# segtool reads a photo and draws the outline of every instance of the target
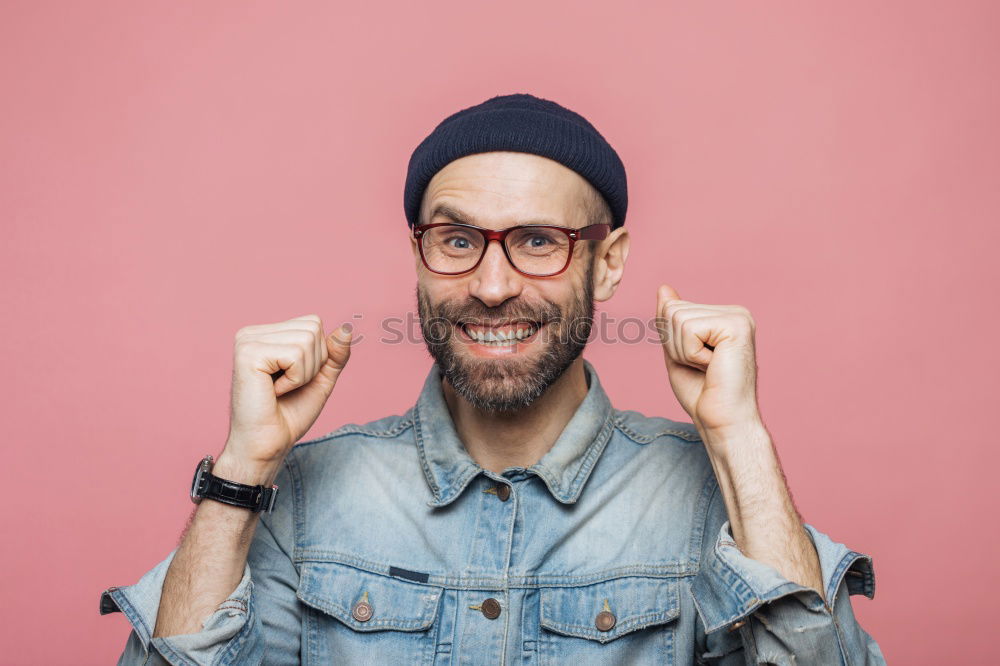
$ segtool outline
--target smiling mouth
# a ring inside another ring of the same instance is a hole
[[[468,338],[483,345],[500,347],[513,346],[520,342],[528,341],[536,334],[543,324],[537,322],[519,321],[501,324],[487,325],[475,324],[471,322],[463,322],[458,325]]]

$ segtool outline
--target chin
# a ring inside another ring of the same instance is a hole
[[[509,355],[505,357],[487,358],[464,353],[464,349],[451,347],[446,359],[438,359],[438,363],[455,392],[480,411],[491,413],[513,413],[529,407],[546,392],[572,362],[576,358],[551,348],[552,343],[548,342],[540,354],[532,354],[533,359],[519,355]]]

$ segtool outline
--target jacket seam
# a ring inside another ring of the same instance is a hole
[[[690,563],[678,562],[675,570],[656,569],[648,565],[638,564],[620,567],[588,575],[573,576],[536,574],[532,575],[465,577],[431,575],[423,585],[453,589],[467,589],[502,588],[508,580],[511,587],[530,589],[549,587],[572,587],[597,584],[625,578],[652,578],[668,580],[694,577],[697,572],[690,567]],[[349,567],[370,574],[396,580],[388,571],[388,566],[354,557],[327,551],[309,551],[297,553],[296,564],[302,565],[307,563],[330,564]]]
[[[346,424],[329,433],[318,438],[296,444],[294,448],[305,448],[315,445],[328,443],[330,441],[346,435],[358,434],[387,439],[396,437],[413,426],[413,418],[404,415],[392,426],[381,430],[358,424]]]
[[[247,612],[244,624],[236,635],[229,642],[227,648],[220,653],[216,661],[221,665],[227,665],[232,663],[236,656],[242,649],[246,641],[246,637],[252,630],[252,626],[255,620],[256,612],[252,598],[248,599],[247,608]]]
[[[420,417],[419,410],[413,410],[412,421],[414,440],[423,473],[429,484],[434,498],[433,502],[436,504],[442,501],[442,491],[430,469],[429,465],[426,458],[426,453],[423,446],[423,432]]]
[[[613,417],[609,413],[595,439],[588,447],[586,455],[573,479],[564,487],[561,482],[561,478],[557,478],[550,470],[539,462],[533,466],[538,475],[546,482],[550,489],[555,488],[554,493],[559,500],[568,503],[577,501],[584,485],[589,478],[599,458],[606,448],[614,431]]]
[[[620,412],[613,419],[615,427],[630,439],[641,444],[646,444],[665,435],[669,435],[677,437],[687,443],[701,442],[701,436],[682,429],[670,427],[661,428],[650,434],[640,434],[635,430],[626,425],[624,421],[626,417]]]

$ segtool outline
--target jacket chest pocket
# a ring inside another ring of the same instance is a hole
[[[574,664],[643,663],[674,664],[676,621],[680,613],[677,581],[670,579],[627,577],[584,586],[539,588],[539,607],[538,664]]]
[[[310,608],[304,609],[302,653],[305,663],[399,663],[416,664],[433,663],[437,637],[435,629],[443,588],[408,581],[359,569],[339,563],[321,562],[304,562],[301,566],[297,597]]]

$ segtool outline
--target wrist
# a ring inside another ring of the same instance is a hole
[[[237,457],[224,450],[213,465],[212,474],[222,479],[247,485],[263,485],[270,488],[280,467],[280,461],[276,463],[264,463],[251,461]]]
[[[722,464],[728,464],[743,456],[749,456],[753,458],[759,458],[762,452],[772,450],[772,442],[769,433],[761,421],[755,421],[721,431],[702,431],[700,434],[709,454]]]

